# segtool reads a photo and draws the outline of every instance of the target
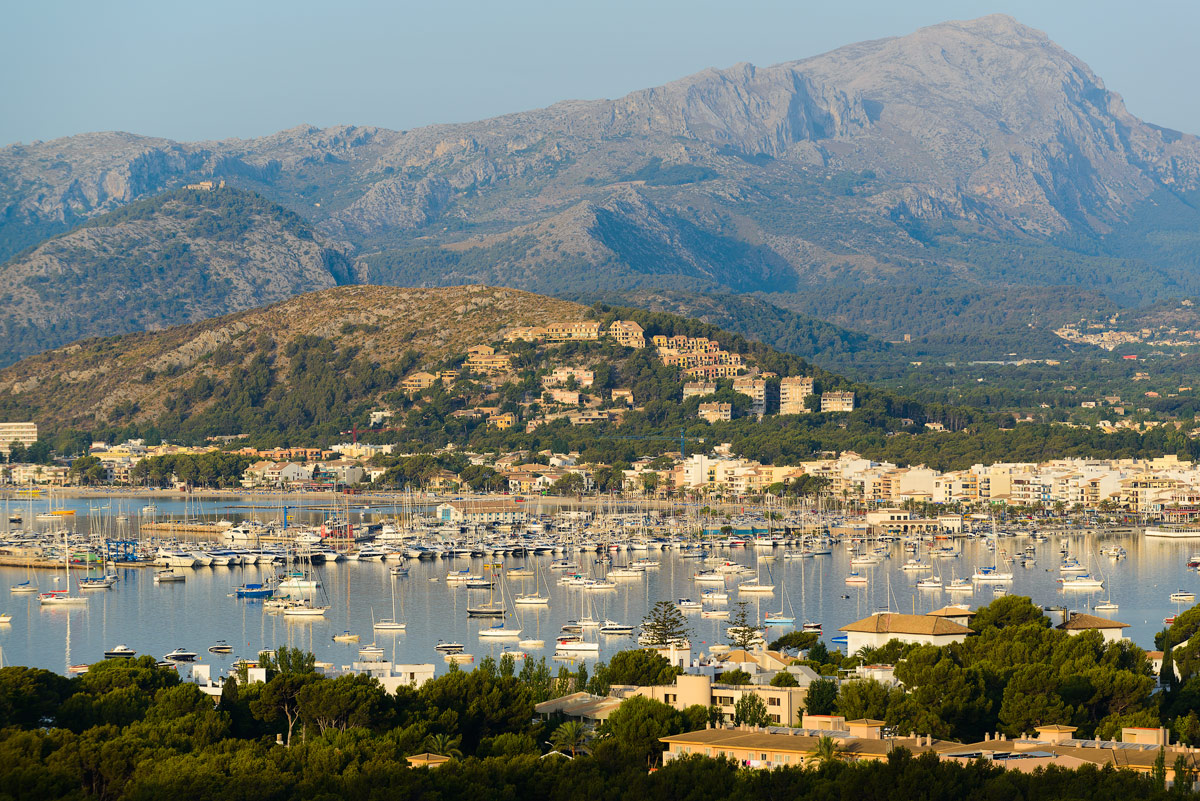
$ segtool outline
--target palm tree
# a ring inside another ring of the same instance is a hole
[[[461,736],[453,736],[443,733],[428,735],[424,742],[424,747],[427,752],[430,753],[453,758],[460,758],[462,754],[458,747],[461,743]]]
[[[828,736],[822,736],[818,741],[814,750],[809,759],[810,764],[820,766],[835,761],[839,758],[837,746],[832,737]]]
[[[572,756],[576,756],[578,751],[582,750],[586,751],[586,744],[592,734],[581,721],[573,720],[562,723],[552,734],[550,744],[559,751],[569,750]]]

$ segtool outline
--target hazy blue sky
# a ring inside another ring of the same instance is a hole
[[[0,14],[0,144],[58,137],[84,131],[123,130],[184,140],[257,136],[299,124],[369,124],[401,129],[439,122],[467,121],[571,98],[614,97],[703,69],[746,61],[763,65],[801,58],[859,40],[904,34],[924,25],[1003,12],[1044,31],[1091,66],[1112,89],[1121,93],[1133,113],[1158,124],[1200,134],[1200,105],[1195,102],[1200,66],[1193,47],[1200,24],[1200,4],[1190,0],[1117,2],[1063,0],[927,1],[867,0],[743,0],[721,3],[704,0],[595,0],[586,4],[549,0],[386,2],[351,0],[202,0],[185,4],[168,0],[11,0]]]

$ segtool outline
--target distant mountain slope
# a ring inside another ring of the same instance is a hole
[[[181,143],[117,133],[93,134],[0,149],[0,258],[88,217],[201,177],[221,177],[293,209],[358,262],[358,274],[374,282],[439,285],[480,281],[561,293],[660,288],[700,291],[791,293],[790,306],[813,313],[830,293],[887,291],[900,298],[931,288],[981,298],[979,309],[997,307],[1023,290],[1055,298],[1035,315],[1048,328],[1097,308],[1095,292],[1120,305],[1200,292],[1200,139],[1141,121],[1083,63],[1038,32],[1002,15],[932,26],[905,36],[852,45],[812,58],[761,68],[743,64],[706,71],[613,100],[573,101],[478,122],[397,131],[349,126],[321,129],[302,126],[258,139]],[[909,328],[913,314],[900,302],[862,315],[854,305],[838,309],[837,323],[883,336]],[[1023,324],[1000,331],[999,347],[1015,350],[1028,330]]]
[[[698,319],[722,329],[763,343],[781,351],[798,355],[811,360],[827,368],[846,365],[865,357],[875,359],[893,351],[889,343],[778,306],[762,298],[748,295],[708,294],[663,289],[620,292],[582,293],[578,299],[586,302],[599,301]]]
[[[84,337],[160,328],[272,302],[300,293],[348,282],[350,265],[342,255],[319,244],[309,224],[294,214],[254,194],[231,189],[208,191],[180,190],[138,202],[91,219],[69,232],[53,238],[0,266],[0,364]]]
[[[106,422],[158,421],[165,413],[181,416],[197,411],[187,398],[203,396],[200,406],[220,402],[236,407],[257,408],[271,399],[277,404],[286,402],[288,387],[305,379],[324,383],[315,394],[330,414],[345,415],[350,410],[342,407],[350,393],[393,390],[401,377],[415,366],[406,355],[411,350],[424,360],[436,360],[493,340],[504,327],[584,319],[588,309],[573,303],[514,290],[472,286],[428,290],[353,285],[309,293],[273,305],[158,331],[92,340],[34,356],[0,371],[0,420],[28,414],[48,428],[91,427]],[[339,352],[325,363],[301,362],[289,345],[306,337],[328,341]]]

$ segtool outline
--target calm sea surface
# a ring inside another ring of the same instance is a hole
[[[36,666],[64,672],[68,665],[99,661],[105,650],[123,642],[140,653],[159,657],[180,646],[201,653],[200,661],[226,667],[237,657],[253,657],[261,650],[286,645],[304,648],[340,667],[356,659],[358,646],[375,640],[396,663],[432,662],[441,673],[446,665],[433,647],[440,641],[459,642],[477,659],[510,649],[550,658],[561,624],[585,614],[636,626],[656,600],[699,599],[704,588],[691,579],[701,562],[668,550],[616,555],[617,563],[645,555],[661,560],[640,579],[616,579],[616,590],[590,591],[556,584],[560,573],[545,571],[551,600],[548,607],[519,607],[507,625],[522,628],[521,638],[545,640],[543,649],[518,649],[517,641],[480,638],[479,631],[495,622],[467,618],[468,601],[486,600],[487,591],[471,591],[445,583],[447,571],[467,567],[479,574],[487,563],[513,567],[549,564],[553,557],[406,560],[410,576],[393,579],[388,570],[398,561],[326,564],[318,569],[331,607],[324,618],[298,619],[264,613],[261,602],[230,597],[237,585],[261,580],[272,567],[209,567],[186,570],[186,582],[155,585],[151,568],[117,568],[121,579],[111,590],[89,592],[86,607],[40,607],[35,595],[10,595],[8,587],[31,577],[25,569],[0,567],[0,610],[13,614],[12,623],[0,625],[3,664]],[[995,561],[984,539],[961,541],[961,558],[932,560],[933,571],[907,572],[900,569],[910,555],[897,543],[881,565],[855,568],[870,578],[866,586],[848,586],[850,548],[835,545],[833,555],[785,561],[782,548],[729,548],[712,552],[755,568],[776,584],[775,594],[739,596],[731,581],[729,609],[739,600],[748,600],[758,620],[782,609],[801,623],[807,620],[823,624],[827,642],[844,625],[879,610],[924,612],[952,603],[986,604],[996,597],[991,585],[980,584],[969,594],[915,588],[922,576],[961,577]],[[1119,612],[1097,613],[1128,624],[1127,636],[1147,650],[1165,618],[1192,605],[1170,603],[1169,594],[1180,589],[1197,590],[1198,576],[1184,564],[1200,543],[1147,541],[1131,537],[1102,540],[1080,535],[1036,544],[1036,567],[1002,567],[1015,574],[1008,593],[1031,596],[1036,603],[1084,611],[1107,599],[1119,604]],[[114,521],[122,513],[135,522],[145,499],[64,500],[62,506],[78,509],[76,529],[92,527],[113,535],[132,525]],[[1105,582],[1104,590],[1064,591],[1058,587],[1060,551],[1065,546]],[[269,500],[220,500],[198,510],[207,516],[277,518],[279,509],[249,510],[247,504],[271,505]],[[725,621],[702,618],[697,611],[689,614],[697,652],[724,641]],[[398,617],[408,623],[405,633],[372,635],[372,619],[391,617],[394,585]],[[592,634],[587,639],[599,639],[601,660],[636,643],[633,638]],[[64,586],[60,571],[37,570],[32,573],[43,590]],[[569,554],[582,571],[602,572],[594,554]],[[1033,542],[1023,537],[999,539],[999,549],[1014,554]],[[510,593],[532,592],[534,578],[507,580]],[[183,514],[183,502],[157,500],[161,515]],[[224,657],[209,654],[206,648],[220,640],[228,641],[235,653]],[[1110,544],[1123,544],[1129,556],[1118,560],[1098,554]],[[331,637],[347,630],[361,635],[361,643],[337,643]],[[316,521],[330,512],[310,509],[292,516]],[[771,628],[771,639],[791,629]]]

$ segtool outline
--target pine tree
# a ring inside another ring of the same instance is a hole
[[[667,601],[658,601],[643,619],[641,627],[644,645],[653,646],[664,646],[688,640],[691,633],[685,617],[675,604]]]

